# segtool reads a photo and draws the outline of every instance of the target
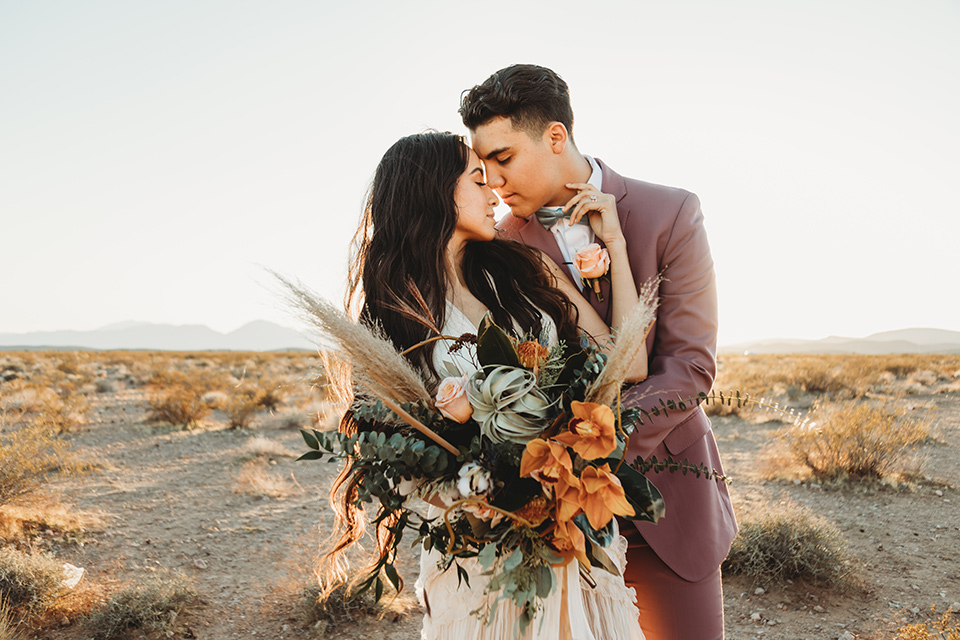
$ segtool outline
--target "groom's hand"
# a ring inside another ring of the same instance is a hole
[[[566,187],[579,192],[564,205],[564,211],[570,212],[570,224],[576,224],[584,215],[588,215],[588,220],[597,238],[601,239],[607,246],[625,241],[620,224],[616,204],[616,200],[613,195],[600,192],[594,186],[587,183],[568,183]]]

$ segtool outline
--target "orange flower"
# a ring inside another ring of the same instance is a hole
[[[587,466],[582,472],[580,478],[581,484],[580,503],[592,527],[598,530],[607,525],[614,515],[627,516],[632,516],[635,512],[626,499],[622,485],[619,479],[611,472],[608,464],[599,467]]]
[[[574,484],[561,481],[554,486],[554,493],[556,500],[556,519],[559,521],[565,521],[572,520],[577,514],[581,512],[581,485],[579,481]]]
[[[568,452],[565,447],[557,443],[540,439],[534,439],[527,443],[521,459],[520,472],[521,477],[531,476],[546,486],[553,486],[562,480],[567,484],[578,484],[577,480],[572,471],[572,461]]]
[[[521,366],[535,372],[543,361],[549,354],[549,349],[534,341],[524,341],[517,346],[517,353]]]
[[[547,540],[564,560],[560,564],[564,564],[576,557],[586,566],[590,567],[590,562],[586,555],[585,548],[585,538],[583,533],[573,521],[566,521],[558,520],[552,532],[552,539]]]
[[[576,453],[587,460],[592,460],[609,455],[616,449],[616,430],[614,414],[609,406],[592,403],[583,403],[575,401],[571,403],[571,409],[575,417],[569,421],[569,431],[555,436],[554,440],[572,447]]]

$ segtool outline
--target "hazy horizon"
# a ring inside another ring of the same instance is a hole
[[[720,299],[720,344],[775,338],[815,339],[920,327],[960,330],[959,306],[948,290],[959,273],[955,257],[960,221],[952,194],[960,168],[960,73],[960,4],[939,0],[912,3],[815,0],[790,7],[745,0],[724,3],[603,0],[589,7],[588,33],[570,31],[571,17],[585,15],[581,3],[515,3],[508,15],[484,16],[484,5],[455,6],[439,1],[342,5],[297,0],[277,5],[217,0],[138,3],[61,1],[0,3],[0,213],[4,242],[0,257],[0,333],[93,329],[135,317],[151,323],[202,324],[225,334],[258,318],[295,327],[272,289],[266,268],[294,277],[333,301],[341,300],[349,243],[372,172],[382,153],[399,137],[431,127],[465,133],[456,111],[460,93],[509,63],[532,62],[553,68],[571,85],[577,147],[632,178],[687,188],[700,196],[716,267]]]

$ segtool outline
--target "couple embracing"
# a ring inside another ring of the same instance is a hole
[[[412,282],[444,335],[473,334],[486,312],[517,335],[545,335],[548,341],[579,340],[585,334],[601,345],[638,300],[638,285],[658,281],[659,310],[640,357],[633,364],[621,401],[635,407],[654,399],[690,398],[711,390],[716,368],[717,303],[714,271],[698,199],[689,192],[622,177],[601,160],[582,154],[573,139],[573,117],[566,83],[554,71],[534,65],[513,65],[497,72],[463,95],[460,111],[472,145],[452,134],[428,133],[403,138],[389,149],[378,166],[356,242],[347,298],[359,307],[360,322],[379,325],[399,350],[424,342],[428,329],[398,311],[398,300],[417,306],[407,282]],[[657,524],[619,520],[619,546],[613,548],[623,576],[610,575],[593,588],[571,583],[555,590],[525,638],[711,640],[724,637],[720,566],[737,528],[725,485],[684,474],[662,473],[649,476],[664,498],[666,513]],[[425,610],[422,638],[504,639],[515,633],[510,608],[501,605],[492,621],[469,614],[488,600],[481,566],[465,561],[470,584],[461,583],[456,572],[440,570],[437,551],[423,551],[417,591]],[[649,417],[630,436],[627,459],[672,458],[718,470],[723,469],[708,417],[698,408]],[[436,341],[407,355],[411,363],[438,382],[461,346]],[[336,552],[358,540],[359,518],[347,492],[336,486],[331,496],[345,526]],[[498,195],[512,212],[497,224],[493,218]]]

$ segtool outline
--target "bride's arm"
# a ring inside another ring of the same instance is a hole
[[[576,308],[578,313],[578,319],[577,323],[580,329],[587,333],[604,351],[610,351],[613,337],[610,333],[610,329],[596,311],[584,297],[580,291],[565,275],[559,266],[547,254],[541,254],[542,259],[553,279],[554,286],[561,290]],[[627,382],[640,382],[646,379],[648,372],[648,365],[645,349],[634,361],[626,378]],[[629,281],[634,282],[631,273]],[[614,256],[611,255],[611,264]],[[636,292],[634,287],[634,296]]]

